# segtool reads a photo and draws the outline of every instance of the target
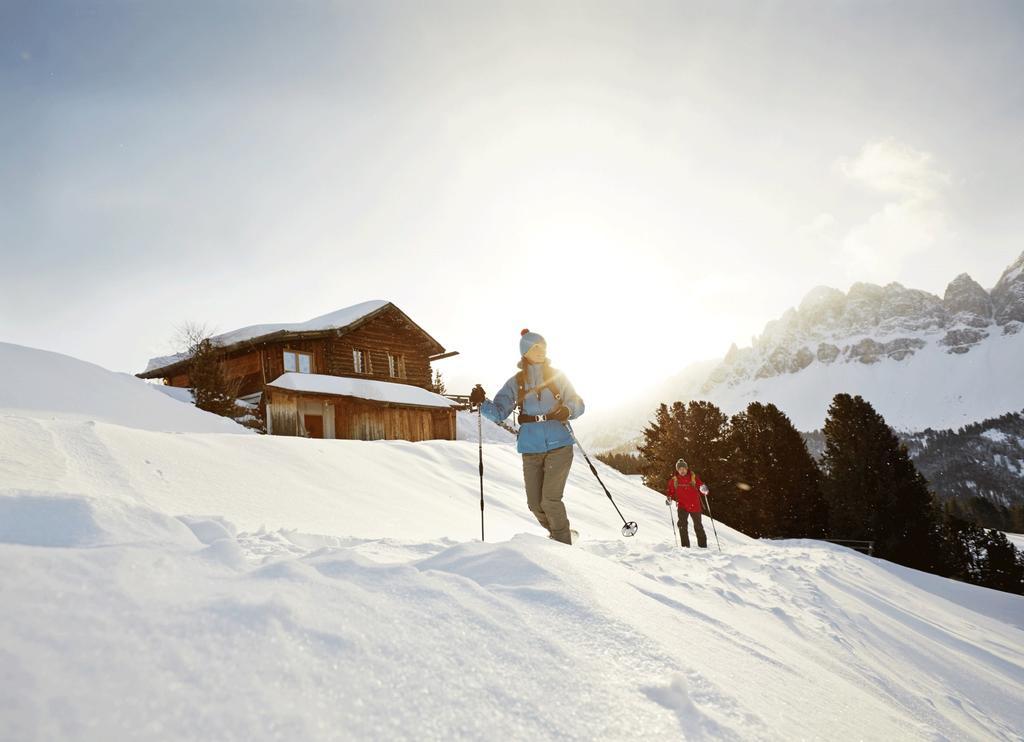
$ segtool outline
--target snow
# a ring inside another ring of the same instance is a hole
[[[312,332],[344,328],[387,305],[387,300],[372,300],[342,309],[302,322],[253,325],[214,336],[210,339],[215,345],[226,346],[241,342],[255,340],[259,338],[281,332]],[[173,355],[149,359],[145,372],[163,368],[190,357],[187,352]]]
[[[158,384],[150,382],[150,385],[158,391],[177,401],[189,404],[194,404],[194,399],[191,388],[169,386],[169,385]]]
[[[769,378],[746,381],[733,387],[718,385],[708,394],[699,396],[718,405],[729,415],[741,411],[752,401],[774,404],[787,414],[798,429],[806,431],[821,429],[834,394],[841,393],[863,396],[895,428],[906,431],[953,429],[1024,408],[1024,385],[1018,382],[1024,375],[1024,355],[1019,338],[1012,336],[993,336],[964,354],[950,354],[936,344],[930,344],[904,360],[884,359],[872,364],[854,363],[823,364],[817,361],[798,372]]]
[[[481,543],[476,416],[458,413],[460,440],[423,442],[322,440],[199,432],[173,434],[23,407],[0,411],[0,606],[0,728],[7,739],[111,740],[412,739],[990,739],[1017,740],[1024,725],[1024,598],[920,573],[823,542],[754,541],[718,522],[722,551],[675,549],[662,496],[594,461],[624,514],[641,524],[635,539],[619,537],[620,521],[579,454],[568,479],[565,503],[582,542],[570,548],[546,539],[524,505],[521,462],[511,441],[483,443],[486,543]],[[170,417],[175,401],[154,392]],[[491,425],[484,439],[510,434]]]
[[[997,443],[1005,443],[1008,439],[1008,435],[1001,431],[994,429],[989,429],[982,432],[980,436]]]
[[[381,402],[424,407],[447,408],[459,405],[446,397],[412,385],[326,375],[288,372],[268,384],[267,386],[291,391],[353,397]]]
[[[107,422],[149,430],[159,430],[171,432],[230,433],[244,434],[251,432],[230,420],[197,409],[191,405],[183,405],[168,396],[169,388],[148,383],[127,374],[114,373],[99,366],[61,354],[0,342],[0,414],[10,412],[34,416]]]
[[[515,445],[518,437],[508,430],[485,418],[479,417],[477,413],[465,410],[457,411],[457,439],[478,442],[482,439],[483,443],[501,443]]]

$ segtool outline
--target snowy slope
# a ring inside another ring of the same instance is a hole
[[[950,354],[936,344],[930,344],[904,360],[884,358],[872,364],[850,363],[823,364],[817,361],[797,372],[766,378],[747,379],[733,386],[717,385],[698,398],[710,399],[729,415],[741,411],[752,401],[771,402],[784,411],[798,429],[808,431],[820,429],[824,423],[828,407],[836,393],[845,393],[863,396],[895,428],[904,431],[955,429],[961,426],[1024,408],[1024,352],[1024,334],[993,336],[966,354]]]
[[[0,414],[7,411],[34,416],[109,422],[144,429],[174,432],[233,433],[245,434],[252,432],[232,421],[200,410],[162,393],[157,386],[147,383],[127,374],[114,373],[99,366],[57,353],[0,342]]]
[[[460,441],[423,443],[330,441],[195,432],[171,434],[55,415],[5,411],[0,412],[0,641],[0,737],[19,740],[342,739],[1018,739],[1024,724],[1024,598],[952,582],[815,542],[755,542],[718,523],[722,552],[674,549],[664,499],[631,479],[598,465],[622,510],[641,525],[636,539],[622,539],[614,510],[577,456],[565,498],[582,543],[570,548],[542,538],[523,501],[520,458],[509,441],[484,444],[487,543],[481,543],[475,418],[460,414]],[[502,439],[508,433],[492,426],[484,438]]]

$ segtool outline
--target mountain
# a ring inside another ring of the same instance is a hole
[[[583,542],[571,548],[545,539],[524,505],[521,458],[511,442],[486,443],[484,449],[487,543],[480,543],[480,486],[475,419],[460,419],[460,440],[423,442],[322,440],[182,430],[178,407],[152,408],[137,428],[100,414],[119,397],[93,397],[94,412],[85,412],[80,394],[67,394],[66,357],[29,353],[37,378],[32,404],[8,394],[0,405],[0,652],[0,727],[6,740],[551,739],[1015,739],[1024,725],[1024,598],[929,575],[816,541],[753,541],[719,522],[720,550],[683,552],[673,545],[662,496],[595,462],[622,511],[641,524],[635,539],[622,539],[616,514],[582,459],[577,456],[566,489],[566,505]],[[94,367],[90,382],[148,404],[145,387],[120,385],[121,376]],[[16,370],[0,363],[0,389],[10,389]],[[153,391],[154,398],[203,415]]]
[[[975,423],[956,430],[935,431],[929,430],[900,436],[919,470],[926,476],[935,492],[944,497],[966,499],[981,497],[1003,507],[1024,502],[1024,414],[1018,412],[1004,414],[998,418]]]
[[[871,402],[893,427],[904,431],[954,428],[1024,408],[1024,323],[1024,253],[1004,273],[992,291],[987,291],[965,273],[955,277],[941,297],[894,283],[883,286],[857,282],[846,293],[823,286],[810,291],[800,304],[766,326],[764,332],[748,348],[733,348],[700,386],[699,396],[734,414],[752,401],[775,402],[803,431],[820,428],[833,395],[840,392],[859,394]]]

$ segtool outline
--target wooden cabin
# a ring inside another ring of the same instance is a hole
[[[224,373],[238,384],[238,399],[257,404],[265,411],[268,434],[365,440],[392,439],[410,440],[456,439],[456,402],[432,392],[432,361],[454,356],[395,305],[385,301],[371,301],[301,323],[253,326],[216,336],[210,340],[222,351]],[[152,359],[139,378],[150,379],[162,378],[168,386],[189,387],[189,354]]]

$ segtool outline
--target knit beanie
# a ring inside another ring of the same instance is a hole
[[[528,351],[536,344],[542,344],[546,346],[546,342],[543,336],[538,333],[529,331],[528,329],[523,329],[521,332],[520,347],[520,355],[525,356]]]

